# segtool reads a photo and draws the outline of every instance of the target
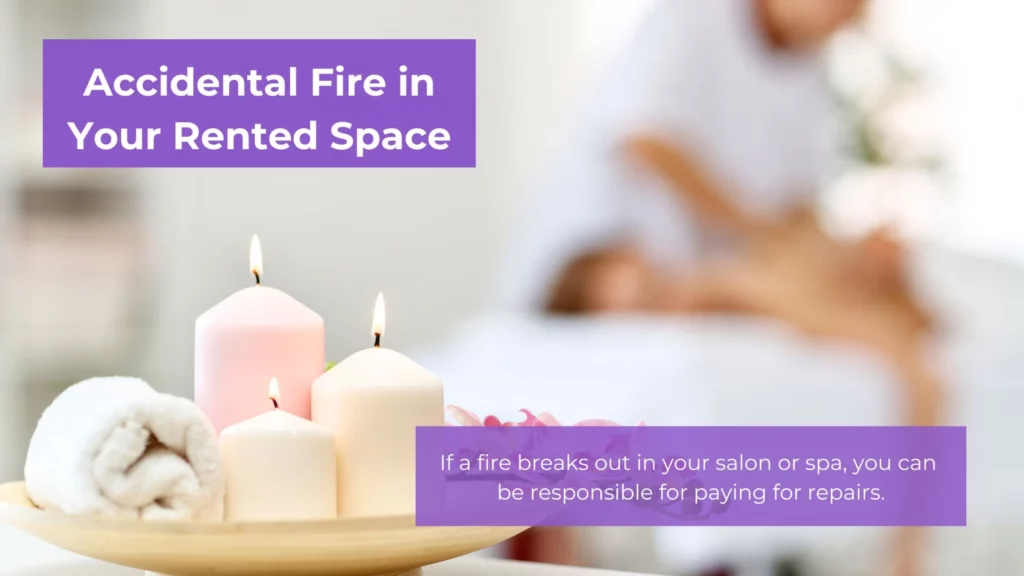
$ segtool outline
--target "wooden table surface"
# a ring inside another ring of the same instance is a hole
[[[143,576],[141,571],[100,562],[73,554],[57,548],[8,526],[0,525],[0,574],[7,576]],[[584,569],[515,562],[477,557],[464,557],[427,567],[423,571],[423,576],[639,576],[640,575],[589,569]]]

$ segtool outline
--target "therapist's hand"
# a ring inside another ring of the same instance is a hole
[[[732,309],[775,318],[811,336],[849,340],[868,346],[890,357],[904,356],[906,350],[915,350],[928,332],[928,324],[921,319],[925,316],[909,293],[875,288],[873,283],[857,276],[865,260],[862,246],[838,243],[819,229],[811,211],[796,211],[773,228],[765,231],[734,258],[722,263],[708,265],[689,281],[689,295],[695,303],[713,302],[715,307]]]
[[[923,335],[915,314],[896,303],[881,299],[855,300],[844,296],[839,286],[813,277],[813,273],[790,262],[779,261],[774,263],[746,263],[739,265],[726,265],[709,271],[701,277],[700,288],[703,298],[714,298],[724,307],[774,318],[811,337],[846,340],[868,346],[888,356],[896,357],[919,347]]]
[[[654,134],[634,134],[623,142],[624,152],[638,166],[657,176],[671,187],[685,206],[707,224],[741,237],[748,237],[758,233],[770,224],[733,200],[734,195],[730,194],[725,184],[713,177],[697,154],[673,144]]]
[[[758,235],[750,237],[745,253],[739,255],[739,260],[780,269],[779,263],[785,263],[786,273],[796,275],[799,282],[811,281],[825,286],[850,302],[871,306],[884,305],[902,312],[921,332],[929,332],[934,325],[931,315],[914,295],[906,279],[907,260],[904,248],[892,233],[884,229],[878,230],[855,242],[842,242],[833,238],[821,229],[813,212],[808,206],[792,211],[788,216],[769,226],[763,227]]]

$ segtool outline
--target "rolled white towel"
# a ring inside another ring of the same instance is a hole
[[[25,468],[26,491],[33,502],[42,508],[71,514],[154,520],[222,520],[224,512],[224,474],[217,436],[211,424],[197,406],[188,400],[157,392],[140,378],[106,377],[89,379],[69,387],[43,412],[30,443]]]

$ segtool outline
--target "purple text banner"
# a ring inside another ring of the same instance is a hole
[[[966,526],[966,427],[426,427],[417,429],[417,468],[416,517],[418,525],[447,526]]]
[[[476,40],[45,40],[43,47],[43,166],[48,167],[474,167],[476,163]]]

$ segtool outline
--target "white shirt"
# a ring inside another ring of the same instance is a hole
[[[682,267],[710,250],[716,239],[699,225],[678,195],[652,174],[639,169],[620,150],[623,139],[638,133],[654,133],[698,158],[720,185],[744,208],[762,214],[779,212],[811,197],[819,187],[832,152],[828,91],[816,55],[797,55],[770,48],[757,20],[754,0],[664,0],[650,12],[625,51],[593,89],[585,93],[577,123],[538,187],[531,189],[525,217],[512,241],[509,275],[504,284],[506,305],[519,310],[540,310],[551,284],[564,266],[583,252],[620,240],[638,244],[655,263]]]

